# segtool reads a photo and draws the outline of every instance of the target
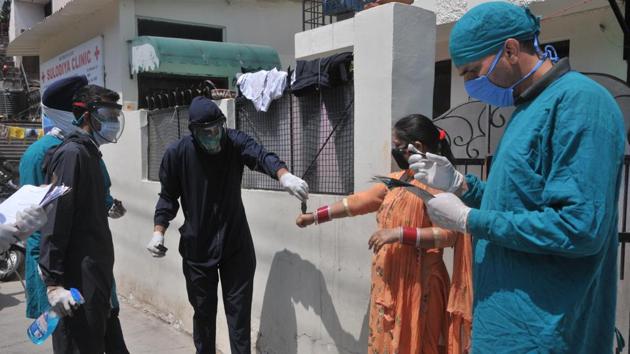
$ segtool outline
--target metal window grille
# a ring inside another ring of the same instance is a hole
[[[251,102],[243,98],[239,98],[236,103],[237,119],[237,128],[253,137],[270,151],[277,153],[287,164],[292,173],[304,179],[309,185],[310,193],[336,194],[341,195],[353,193],[354,180],[354,140],[353,136],[354,120],[354,91],[352,82],[342,86],[315,92],[306,96],[296,97],[287,92],[283,97],[273,102],[267,113],[257,112]],[[259,173],[246,171],[243,180],[243,188],[256,189],[281,190],[278,183]]]
[[[323,0],[303,0],[303,31],[312,29],[332,23],[332,17],[323,15]]]
[[[148,123],[148,135],[149,139],[148,146],[148,179],[154,181],[159,181],[159,170],[162,158],[168,146],[182,137],[190,134],[188,127],[188,106],[179,106],[158,110],[149,111],[147,119]]]

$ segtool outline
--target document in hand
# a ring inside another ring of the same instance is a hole
[[[425,202],[435,197],[430,193],[425,190],[404,181],[398,179],[382,176],[374,176],[372,180],[376,182],[384,183],[388,189],[398,188],[402,188],[414,194],[419,197]]]
[[[17,213],[34,205],[38,205],[45,207],[53,201],[69,192],[71,188],[61,185],[62,186],[45,185],[39,186],[25,185],[17,191],[2,203],[0,205],[0,224],[11,224],[15,222]]]

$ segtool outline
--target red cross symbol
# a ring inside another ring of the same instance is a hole
[[[98,61],[99,55],[100,55],[100,51],[98,47],[99,46],[97,46],[94,53],[97,61]]]

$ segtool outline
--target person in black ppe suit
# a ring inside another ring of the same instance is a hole
[[[222,286],[224,306],[228,324],[231,350],[232,354],[251,353],[250,321],[253,281],[256,262],[253,243],[241,198],[241,183],[244,166],[278,179],[287,191],[302,201],[308,199],[308,185],[301,179],[288,172],[286,165],[276,154],[267,151],[252,138],[242,132],[224,127],[226,119],[216,104],[206,97],[195,97],[189,108],[189,128],[192,134],[181,139],[168,147],[163,157],[160,169],[161,190],[155,211],[153,236],[147,248],[154,257],[164,257],[166,250],[164,243],[164,232],[178,212],[180,197],[185,218],[184,224],[180,229],[179,251],[183,258],[183,271],[186,281],[189,300],[194,309],[193,326],[193,337],[198,354],[215,354],[215,338],[217,303],[217,287],[220,279]]]
[[[117,93],[96,85],[88,85],[78,89],[73,98],[74,124],[80,128],[66,137],[64,141],[56,148],[49,150],[44,161],[47,182],[72,188],[69,194],[60,198],[52,204],[50,221],[42,231],[39,266],[47,291],[48,300],[52,308],[63,316],[53,336],[53,348],[55,353],[103,353],[105,349],[105,337],[107,321],[110,314],[110,300],[112,289],[114,254],[112,239],[107,219],[108,213],[105,202],[106,192],[99,148],[100,144],[116,142],[120,136],[124,122],[120,105],[115,103],[119,98]],[[79,308],[70,293],[69,288],[78,288],[86,302]]]

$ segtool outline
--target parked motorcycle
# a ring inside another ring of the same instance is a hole
[[[25,246],[24,242],[21,241],[10,246],[8,250],[0,253],[0,281],[8,281],[12,280],[16,277],[22,280],[24,272]]]
[[[23,275],[25,255],[25,243],[21,241],[13,245],[6,251],[0,253],[0,281],[6,281],[13,280],[16,276],[21,280]],[[18,180],[18,162],[5,160],[0,157],[0,203],[19,189]]]

